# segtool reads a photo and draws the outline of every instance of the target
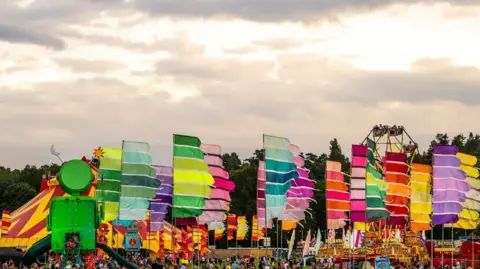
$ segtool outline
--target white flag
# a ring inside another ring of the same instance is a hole
[[[306,256],[308,253],[310,247],[311,239],[311,232],[309,229],[307,236],[305,240],[304,249],[303,248],[302,256]]]
[[[291,238],[289,244],[288,257],[287,255],[288,259],[290,259],[291,253],[292,253],[295,242],[295,230],[292,230],[292,233]]]
[[[322,243],[321,245],[322,241],[321,243],[321,233],[320,229],[318,229],[316,238],[316,242],[314,247],[315,249],[315,253],[317,253],[321,247]]]

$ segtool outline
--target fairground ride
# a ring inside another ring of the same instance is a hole
[[[368,145],[369,141],[373,141],[375,144],[375,148],[374,153],[376,161],[380,164],[383,163],[382,156],[384,156],[385,152],[394,152],[403,153],[407,154],[409,164],[411,164],[417,154],[419,154],[418,144],[415,142],[403,126],[399,125],[394,125],[392,126],[379,124],[374,126],[362,142],[362,144]]]

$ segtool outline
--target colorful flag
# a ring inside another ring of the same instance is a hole
[[[465,193],[470,190],[470,186],[466,180],[466,173],[460,169],[461,161],[456,155],[458,152],[458,148],[453,145],[435,145],[433,149],[433,204],[432,225],[438,225],[443,224],[456,223],[459,219],[458,213],[462,212],[464,202],[466,201],[466,197]]]
[[[219,228],[214,230],[214,234],[215,240],[220,240],[223,236],[226,229],[224,228]]]
[[[156,196],[156,189],[160,186],[160,182],[155,177],[155,169],[151,166],[152,162],[152,159],[150,155],[150,147],[149,143],[129,141],[123,141],[122,150],[122,170],[120,202],[120,210],[118,218],[120,220],[146,220],[150,200]]]
[[[154,199],[150,202],[150,231],[161,231],[163,228],[163,222],[167,213],[168,209],[172,205],[173,185],[173,168],[168,166],[152,165],[156,172],[156,178],[161,183],[160,187],[156,191],[156,195]]]
[[[299,156],[300,152],[300,148],[295,145],[291,145],[290,150],[293,155],[292,161],[296,164],[297,168],[298,177],[291,179],[291,188],[287,192],[287,202],[285,211],[280,215],[279,219],[282,220],[282,228],[288,229],[292,229],[296,227],[296,222],[305,219],[305,213],[310,206],[310,201],[314,194],[315,185],[314,181],[309,179],[309,171],[303,167],[304,165],[304,161],[303,157]]]
[[[409,179],[408,172],[409,168],[407,155],[404,153],[399,153],[387,152],[385,158],[385,180],[388,184],[387,196],[385,200],[386,202],[386,207],[390,214],[390,218],[387,222],[388,225],[398,225],[403,226],[407,223],[409,215],[409,210],[408,206],[409,202],[409,197],[411,197],[411,189],[409,186]]]
[[[357,226],[362,226],[365,230],[366,214],[366,168],[368,161],[367,156],[368,152],[368,148],[363,145],[352,145],[351,177],[350,182],[350,202],[351,210],[350,217],[352,222]],[[357,231],[360,227],[356,227]]]
[[[229,178],[229,173],[224,169],[221,155],[222,151],[221,147],[217,145],[206,144],[202,144],[201,148],[205,154],[204,159],[208,165],[210,174],[214,177],[214,184],[210,196],[206,199],[206,203],[203,209],[203,213],[199,216],[199,224],[208,224],[209,229],[212,230],[219,228],[224,227],[224,221],[226,213],[229,209],[229,204],[231,200],[230,194],[235,188],[235,184]]]
[[[340,162],[328,161],[326,163],[326,199],[327,219],[328,229],[336,229],[343,228],[346,224],[346,220],[348,220],[347,212],[350,210],[350,194],[348,190],[348,186],[344,183],[344,176],[342,172],[341,173],[342,165]]]
[[[238,229],[237,224],[237,219],[235,214],[229,214],[227,218],[227,240],[233,240],[234,238],[234,232],[235,234]]]
[[[384,181],[382,179],[382,174],[377,170],[369,163],[366,170],[366,191],[367,213],[367,220],[381,220],[388,219],[390,215],[388,211],[386,210],[385,205],[386,191],[389,185]]]
[[[466,200],[463,204],[463,208],[459,215],[459,220],[452,227],[466,229],[477,229],[477,222],[479,218],[480,204],[480,189],[479,170],[475,166],[478,161],[476,156],[461,153],[457,153],[456,156],[460,159],[461,163],[460,169],[465,172],[467,177],[466,180],[471,188],[466,193],[465,191]]]
[[[238,216],[237,219],[237,231],[236,236],[237,240],[245,240],[248,232],[248,224],[245,216]]]
[[[263,239],[263,229],[259,227],[258,222],[257,216],[255,214],[252,218],[252,240],[254,241],[258,241],[261,239]]]
[[[431,186],[432,176],[431,178],[432,167],[428,165],[413,163],[411,166],[411,171],[410,184],[412,192],[410,206],[410,229],[413,231],[419,231],[432,230],[430,225],[431,221],[430,215],[432,211],[432,203]]]
[[[208,165],[204,160],[204,154],[200,147],[201,143],[200,139],[196,137],[180,135],[174,135],[174,159],[173,163],[174,177],[173,217],[177,218],[182,218],[197,217],[202,213],[205,206],[205,200],[211,195],[211,187],[214,183],[214,179],[210,173]]]
[[[4,210],[2,211],[1,224],[0,237],[7,234],[11,224],[11,218],[10,211],[8,210]]]
[[[266,190],[266,218],[271,219],[279,217],[285,209],[287,198],[286,194],[291,186],[291,179],[298,177],[297,167],[293,160],[293,155],[290,149],[291,145],[290,141],[286,138],[264,135],[265,162]]]
[[[119,213],[119,208],[121,185],[122,173],[121,169],[122,165],[122,148],[117,148],[103,147],[103,158],[100,158],[100,163],[98,173],[96,195],[97,201],[104,203],[104,221],[112,221],[116,219]]]
[[[366,169],[366,196],[367,218],[369,220],[384,220],[389,219],[390,215],[386,208],[385,204],[386,192],[388,188],[388,185],[383,179],[382,173],[376,169],[376,161],[375,156],[376,144],[372,139],[367,139],[368,151],[367,157],[368,161]]]
[[[265,177],[265,162],[263,161],[259,161],[259,167],[257,173],[257,203],[256,201],[257,209],[258,223],[259,227],[266,228],[272,228],[273,223],[271,219],[266,219],[266,215],[265,208],[266,210],[265,191],[266,184]]]

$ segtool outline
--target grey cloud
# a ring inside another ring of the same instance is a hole
[[[182,1],[170,0],[138,0],[134,2],[139,9],[152,14],[158,14],[166,16],[207,17],[225,16],[225,15],[257,21],[291,21],[314,22],[320,20],[336,20],[334,12],[353,9],[369,10],[391,4],[398,3],[431,3],[437,1],[427,0],[340,0],[335,1],[327,0],[298,0],[294,1],[288,0],[211,0],[207,1],[197,0],[186,0]],[[478,4],[477,0],[451,0],[447,2],[454,4]]]
[[[83,23],[88,22],[90,18],[102,11],[108,10],[110,14],[114,14],[119,11],[119,6],[112,2],[108,3],[103,3],[99,1],[92,2],[72,0],[40,0],[35,2],[26,8],[20,8],[12,1],[0,1],[0,40],[19,43],[30,43],[56,49],[63,49],[66,45],[64,41],[59,37],[58,29],[69,23]],[[15,25],[21,25],[21,27],[13,26]]]
[[[177,57],[157,62],[155,71],[160,81],[166,76],[175,78],[176,81],[187,83],[200,87],[202,93],[201,100],[208,100],[220,113],[234,109],[237,113],[241,112],[247,116],[261,117],[269,121],[290,119],[296,107],[296,93],[282,81],[272,80],[269,75],[274,71],[275,63],[266,61],[243,61],[231,59],[214,60],[198,55],[177,54],[173,46],[172,50]],[[272,105],[283,109],[284,113],[269,109]],[[226,103],[222,100],[232,100]],[[189,47],[188,42],[183,45]],[[301,91],[306,92],[306,87]]]
[[[448,92],[461,87],[464,80],[480,88],[477,69],[464,70],[453,67],[447,61],[433,61],[419,62],[414,66],[415,72],[409,73],[398,72],[387,74],[380,72],[367,72],[353,69],[348,66],[309,54],[285,55],[277,59],[276,63],[268,61],[247,61],[231,59],[211,59],[203,56],[204,48],[181,38],[170,42],[164,48],[171,52],[172,58],[157,62],[155,72],[141,74],[151,79],[156,79],[159,85],[166,79],[173,79],[181,85],[192,85],[198,89],[200,96],[188,98],[178,102],[171,102],[171,96],[158,87],[159,92],[146,91],[140,86],[129,85],[119,79],[104,78],[98,73],[96,78],[54,82],[32,85],[33,90],[26,92],[5,88],[0,90],[0,121],[7,132],[0,132],[0,150],[18,146],[19,150],[29,147],[33,151],[31,155],[0,154],[0,163],[10,166],[22,166],[26,163],[46,163],[49,157],[43,154],[53,142],[69,157],[76,157],[80,154],[90,154],[90,150],[98,145],[119,146],[122,140],[147,141],[156,146],[154,159],[163,161],[171,159],[171,147],[172,133],[198,135],[204,142],[218,143],[226,149],[232,148],[246,155],[261,146],[261,133],[281,135],[288,137],[306,151],[321,152],[328,149],[328,140],[337,136],[346,152],[349,143],[358,143],[372,126],[379,123],[404,125],[421,145],[427,145],[435,131],[474,131],[480,128],[476,122],[475,114],[480,112],[480,103],[466,102],[462,105],[452,103]],[[384,92],[387,81],[391,89],[407,84],[411,86],[411,95],[394,93],[395,98],[388,98]],[[419,99],[417,95],[428,81],[432,89],[437,89],[437,99]],[[400,108],[385,108],[381,100],[403,101]],[[455,77],[448,86],[438,75]],[[458,121],[459,116],[472,123],[468,125]],[[445,106],[454,107],[446,111]]]
[[[87,60],[67,58],[58,58],[54,61],[61,67],[67,68],[76,73],[92,73],[101,74],[122,69],[127,67],[122,63],[114,61],[92,60]]]
[[[331,92],[331,100],[346,100],[362,102],[366,103],[388,101],[403,101],[415,103],[442,100],[449,100],[458,102],[469,105],[480,105],[480,70],[474,67],[456,67],[451,65],[448,61],[442,60],[420,60],[412,66],[413,72],[409,73],[401,72],[377,72],[357,71],[356,73],[345,76],[345,80],[336,85],[335,91]],[[351,86],[353,84],[363,90],[352,91]]]
[[[0,6],[0,39],[13,42],[31,43],[57,49],[65,48],[65,43],[58,36],[62,36],[62,27],[69,23],[82,23],[89,22],[89,19],[105,11],[112,15],[133,14],[139,10],[153,16],[176,17],[215,17],[222,16],[243,18],[248,20],[274,22],[281,21],[291,21],[314,22],[321,20],[333,20],[338,22],[334,13],[343,10],[368,10],[395,3],[413,3],[420,2],[433,3],[427,0],[421,1],[411,0],[407,1],[391,0],[343,0],[339,1],[317,0],[300,0],[296,1],[286,0],[211,0],[207,1],[195,0],[139,0],[128,2],[121,0],[104,0],[100,1],[84,0],[46,0],[35,2],[27,8],[21,9],[10,1],[1,1]],[[155,46],[131,43],[133,44],[124,44],[138,49],[155,50]],[[262,46],[279,48],[290,45],[278,41],[270,44],[255,44]],[[451,1],[454,4],[478,4],[478,1]],[[120,22],[121,25],[131,25],[138,22],[136,20]],[[16,28],[8,25],[22,25],[22,29]],[[451,13],[444,16],[453,16]],[[106,37],[97,37],[98,40]]]
[[[100,1],[90,2],[82,0],[38,0],[26,8],[21,8],[14,4],[14,1],[2,1],[0,4],[0,22],[17,22],[43,24],[43,23],[74,22],[85,22],[86,15],[97,14],[102,11],[107,9],[114,13],[118,9],[111,3],[103,3]]]
[[[335,16],[336,12],[347,10],[369,10],[395,3],[432,3],[436,1],[426,0],[360,0],[340,0],[336,1],[324,0],[299,0],[295,1],[287,0],[210,0],[206,1],[200,0],[138,0],[129,2],[121,0],[48,0],[35,2],[26,9],[21,9],[12,2],[3,0],[0,4],[0,23],[18,23],[31,26],[44,25],[49,28],[58,28],[62,23],[73,22],[80,23],[88,21],[88,18],[105,10],[110,14],[132,14],[136,11],[141,11],[154,16],[177,17],[192,17],[196,18],[203,17],[234,17],[257,21],[275,22],[280,21],[291,21],[314,22],[321,20],[339,21]],[[454,4],[465,5],[478,4],[477,0],[451,0],[447,2]]]
[[[233,60],[226,60],[214,62],[205,58],[196,58],[190,59],[188,63],[180,62],[176,59],[161,61],[156,64],[156,72],[160,75],[170,75],[182,80],[190,79],[207,80],[212,82],[217,80],[226,81],[234,81],[238,82],[243,81],[248,82],[254,75],[257,79],[266,77],[268,73],[273,67],[273,63],[263,62],[244,62]]]
[[[59,50],[64,49],[66,45],[64,41],[60,39],[50,35],[46,33],[38,32],[34,29],[29,29],[17,27],[18,26],[4,25],[0,24],[0,40],[15,43],[30,43],[55,49]]]
[[[179,54],[186,55],[198,55],[204,52],[204,48],[185,41],[187,38],[186,34],[182,33],[178,33],[174,38],[166,38],[158,40],[152,43],[133,42],[128,40],[126,40],[119,36],[113,36],[94,34],[85,34],[73,29],[66,29],[64,28],[58,31],[64,37],[83,40],[93,44],[126,49],[139,52],[146,53],[167,52],[175,56]]]
[[[136,1],[136,5],[142,10],[147,12],[169,16],[209,17],[225,15],[260,21],[315,21],[324,18],[325,20],[327,11],[337,10],[351,7],[352,6],[369,8],[391,3],[396,2],[392,0],[366,0],[362,1],[346,0],[339,1],[317,0],[303,0],[299,1],[281,0],[264,0],[260,1],[254,0],[218,0],[203,1],[195,0],[185,1],[165,0],[161,1],[151,0]]]
[[[264,113],[268,117],[277,118],[286,116],[279,113],[270,113],[261,109],[263,103],[278,101],[277,106],[292,110],[301,98],[295,98],[299,91],[308,98],[301,101],[308,102],[330,101],[341,102],[360,102],[365,105],[385,101],[401,101],[415,103],[434,101],[455,101],[468,105],[480,105],[480,70],[473,67],[455,67],[446,59],[422,60],[417,62],[412,66],[413,72],[375,72],[353,69],[345,64],[333,62],[314,55],[300,55],[287,53],[277,59],[277,63],[265,61],[241,61],[232,59],[217,61],[200,56],[184,55],[158,62],[156,66],[156,73],[160,76],[169,76],[201,87],[204,97],[219,98],[226,98],[233,95],[247,113],[254,111]],[[272,74],[276,72],[281,80],[272,79]],[[308,111],[307,116],[313,115],[315,111]],[[183,45],[188,48],[188,41]],[[255,95],[253,100],[247,99]],[[170,49],[175,52],[175,46]],[[276,64],[280,68],[276,71]],[[242,96],[248,100],[241,100]],[[195,51],[201,51],[200,47]]]

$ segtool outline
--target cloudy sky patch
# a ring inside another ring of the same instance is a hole
[[[328,140],[337,137],[347,153],[349,144],[361,142],[372,126],[379,123],[404,125],[423,149],[437,132],[459,133],[480,130],[477,116],[480,112],[480,57],[477,51],[480,46],[480,6],[473,1],[309,1],[273,1],[227,0],[192,1],[146,0],[118,1],[31,0],[27,1],[4,1],[0,3],[0,119],[4,131],[0,132],[0,165],[21,167],[27,163],[44,164],[53,159],[47,150],[52,143],[68,159],[88,155],[95,146],[120,146],[122,140],[146,141],[153,145],[154,161],[170,164],[172,133],[198,135],[204,142],[221,144],[226,151],[236,150],[245,158],[255,149],[261,147],[262,133],[287,136],[305,151],[320,152],[328,150]]]

